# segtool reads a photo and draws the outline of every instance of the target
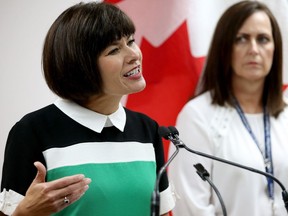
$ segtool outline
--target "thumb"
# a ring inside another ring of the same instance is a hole
[[[38,162],[38,161],[34,163],[34,165],[37,169],[37,173],[35,179],[34,177],[33,183],[41,183],[45,182],[46,173],[46,169],[44,165],[40,162]]]

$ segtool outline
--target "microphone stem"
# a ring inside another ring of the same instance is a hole
[[[205,178],[214,190],[220,202],[222,210],[224,216],[227,216],[227,212],[226,208],[224,204],[224,202],[221,195],[220,194],[220,193],[217,188],[214,184],[210,179],[210,178],[205,176],[204,178]]]
[[[174,152],[165,164],[161,168],[158,173],[155,185],[154,190],[152,194],[151,203],[151,216],[159,216],[160,212],[160,197],[159,186],[161,178],[163,174],[169,165],[176,156],[177,155],[179,151],[179,147],[177,146],[176,145],[176,149]]]
[[[220,158],[213,156],[200,152],[193,150],[189,148],[185,145],[186,146],[183,146],[186,150],[192,153],[199,155],[215,160],[228,164],[245,169],[253,172],[261,174],[267,177],[271,178],[276,182],[278,183],[282,190],[286,190],[283,184],[276,178],[272,175],[268,173],[249,167],[239,164]]]
[[[227,216],[227,213],[225,205],[222,197],[219,191],[213,182],[211,181],[209,172],[207,171],[201,163],[197,163],[199,164],[195,164],[194,167],[196,168],[197,172],[197,173],[201,178],[202,180],[207,181],[214,190],[220,202],[222,210],[224,216]]]
[[[244,169],[248,170],[255,173],[261,174],[267,177],[272,179],[276,182],[278,183],[282,190],[282,198],[284,202],[285,207],[288,214],[288,194],[285,187],[284,186],[279,180],[272,175],[268,173],[262,171],[249,167],[239,164],[220,158],[213,156],[200,152],[193,150],[189,148],[181,141],[177,141],[177,146],[183,148],[192,153],[208,158],[219,161],[220,162],[228,164]],[[173,142],[175,142],[174,138],[172,141]]]

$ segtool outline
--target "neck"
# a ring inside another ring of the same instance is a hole
[[[263,108],[262,101],[259,97],[259,99],[252,98],[254,97],[251,95],[249,95],[235,94],[235,96],[244,113],[254,114],[258,113],[262,113],[263,112]]]
[[[257,113],[262,113],[263,111],[262,97],[263,93],[263,85],[259,86],[244,86],[244,87],[240,85],[239,86],[235,85],[233,87],[233,92],[244,113],[248,113],[252,114]]]
[[[116,112],[119,107],[119,102],[120,104],[121,97],[107,96],[108,95],[102,96],[96,95],[98,96],[92,96],[86,104],[84,104],[84,107],[91,110],[104,115],[109,115],[115,112]]]

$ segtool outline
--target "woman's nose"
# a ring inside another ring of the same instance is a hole
[[[249,53],[254,55],[259,53],[259,45],[256,40],[252,39],[250,42],[249,51]]]
[[[128,63],[132,63],[136,61],[141,59],[141,52],[139,48],[137,47],[131,47],[127,46],[126,57]]]

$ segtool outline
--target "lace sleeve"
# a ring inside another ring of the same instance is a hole
[[[8,190],[7,192],[5,188],[0,194],[0,211],[7,215],[12,215],[12,214],[16,208],[19,203],[21,202],[24,197],[24,196],[12,190]]]

